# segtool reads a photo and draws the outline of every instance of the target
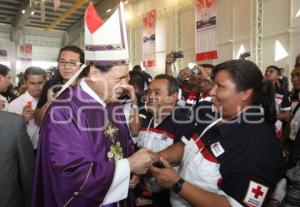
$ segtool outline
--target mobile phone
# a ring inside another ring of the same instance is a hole
[[[190,70],[196,67],[198,66],[196,65],[198,64],[194,63],[189,62],[188,65],[188,67]]]
[[[177,58],[183,58],[184,56],[184,55],[183,51],[178,51],[173,53],[173,57],[176,59]]]
[[[188,63],[189,74],[190,73],[192,75],[197,75],[197,64],[195,63]]]
[[[27,101],[26,106],[31,109],[32,109],[32,101]]]
[[[160,161],[158,161],[152,164],[154,167],[161,168],[161,169],[165,168],[164,164]]]

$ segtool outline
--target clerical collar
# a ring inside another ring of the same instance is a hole
[[[106,107],[106,103],[91,89],[85,81],[86,80],[82,79],[79,84],[80,84],[81,89],[89,95],[94,99],[101,105],[104,107]]]

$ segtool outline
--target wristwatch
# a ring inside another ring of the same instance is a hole
[[[174,183],[171,189],[172,191],[178,194],[181,190],[182,188],[182,186],[185,181],[185,180],[181,178],[176,182]]]

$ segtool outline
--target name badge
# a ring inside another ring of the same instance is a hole
[[[220,143],[221,142],[217,142],[215,143],[210,146],[211,150],[215,157],[218,157],[219,156],[225,152],[223,148]]]

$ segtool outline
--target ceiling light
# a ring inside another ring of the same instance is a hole
[[[107,13],[111,12],[111,9],[109,9],[106,11]]]
[[[130,11],[126,10],[125,11],[125,19],[128,23],[129,22],[132,20],[132,13]]]
[[[25,9],[22,9],[21,13],[22,12],[23,15],[26,11]]]
[[[31,13],[31,17],[32,16],[35,14],[33,10]]]
[[[295,17],[296,18],[300,16],[300,9],[299,9]]]

